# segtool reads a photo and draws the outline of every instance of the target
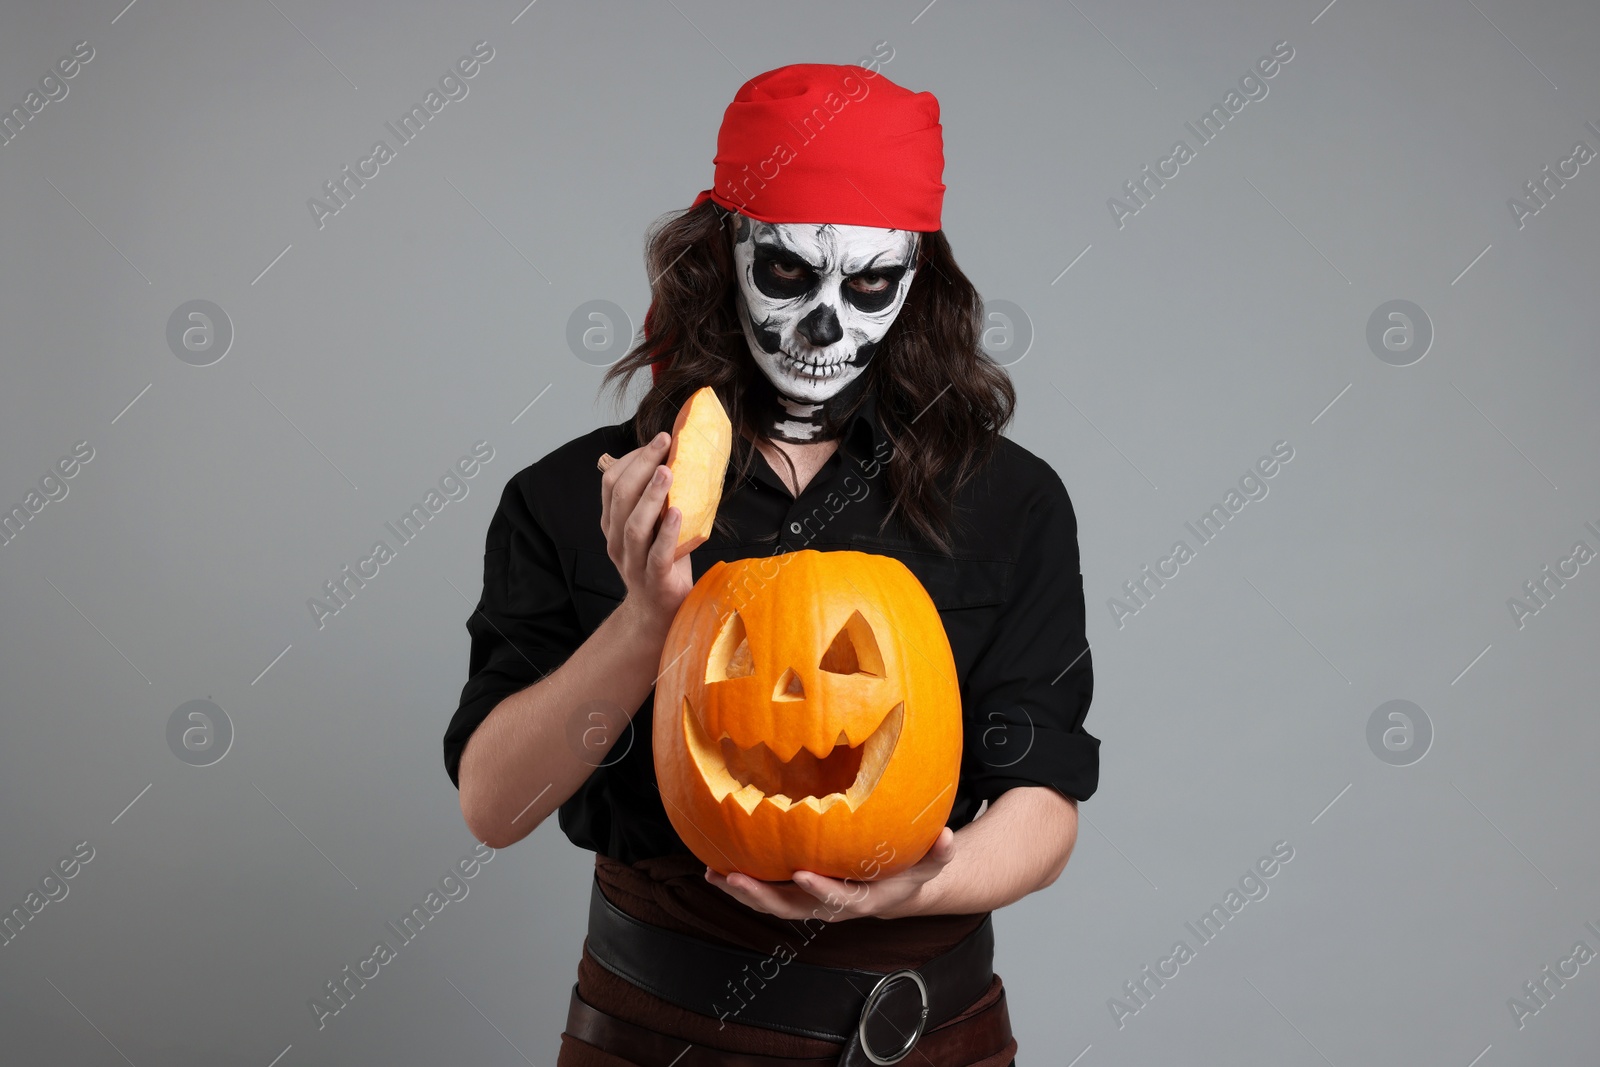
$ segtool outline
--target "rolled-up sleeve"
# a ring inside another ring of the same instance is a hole
[[[1003,606],[992,637],[969,673],[963,693],[965,736],[962,773],[973,798],[992,802],[1011,787],[1034,785],[1048,786],[1077,801],[1087,800],[1098,786],[1099,739],[1083,729],[1093,690],[1092,663],[1085,632],[1085,608],[1074,510],[1064,485],[1052,469],[1039,460],[1039,480],[1022,522],[1010,595]]]
[[[460,757],[472,733],[504,698],[530,686],[563,663],[583,639],[557,548],[530,508],[520,475],[507,483],[486,535],[483,588],[480,600],[465,624],[470,637],[469,674],[456,711],[443,737],[444,760],[450,779],[459,787]]]

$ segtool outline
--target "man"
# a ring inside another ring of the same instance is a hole
[[[648,366],[654,382],[631,419],[569,442],[512,478],[488,531],[483,598],[471,619],[471,674],[444,744],[469,828],[496,848],[517,842],[555,810],[571,841],[596,853],[596,885],[559,1065],[688,1064],[889,1063],[917,1051],[916,1063],[1005,1067],[1015,1054],[1000,977],[992,973],[992,911],[1054,882],[1076,843],[1076,807],[1098,784],[1098,740],[1081,728],[1092,693],[1073,507],[1053,469],[1000,434],[1016,400],[1008,377],[978,347],[982,301],[956,264],[940,227],[943,157],[937,100],[855,67],[797,63],[750,79],[723,116],[713,186],[651,235],[648,258],[654,293],[643,342],[607,373],[619,387]],[[689,852],[668,821],[650,758],[651,691],[669,624],[695,579],[714,562],[806,549],[867,551],[898,557],[918,577],[940,611],[959,673],[965,738],[961,778],[947,827],[916,866],[861,885],[800,871],[786,884],[715,874]],[[711,385],[739,433],[714,532],[698,550],[673,561],[681,514],[664,506],[671,473],[664,465],[673,415],[692,391]],[[618,454],[602,476],[595,461]]]

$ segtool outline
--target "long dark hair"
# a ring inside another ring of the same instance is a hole
[[[983,316],[981,296],[957,265],[942,230],[921,233],[915,273],[903,307],[867,367],[860,396],[876,395],[880,426],[894,449],[883,469],[890,506],[883,525],[895,519],[946,553],[953,496],[984,465],[1015,408],[1015,392],[1008,375],[979,345]],[[735,427],[733,466],[737,481],[746,475],[757,453],[745,436],[758,433],[747,397],[764,382],[735,314],[736,273],[728,230],[735,214],[709,200],[696,208],[663,216],[651,226],[645,242],[653,301],[648,332],[601,380],[620,400],[634,374],[665,358],[671,360],[641,400],[631,421],[640,446],[671,426],[682,403],[698,388],[712,385]]]

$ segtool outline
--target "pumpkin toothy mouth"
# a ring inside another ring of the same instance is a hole
[[[842,801],[852,811],[859,807],[875,788],[894,751],[903,722],[904,702],[897,703],[868,737],[858,746],[851,747],[843,730],[831,751],[819,757],[802,746],[788,762],[779,759],[762,741],[743,749],[726,734],[713,742],[685,699],[683,707],[684,738],[700,773],[718,803],[731,795],[747,814],[764,801],[785,811],[802,804],[821,814]]]

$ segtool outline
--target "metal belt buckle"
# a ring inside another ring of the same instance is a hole
[[[885,975],[876,983],[864,1004],[858,1025],[858,1038],[862,1051],[874,1065],[895,1065],[908,1055],[922,1035],[929,1012],[928,990],[925,981],[916,969],[902,969]],[[912,1032],[902,1047],[887,1057],[881,1056],[874,1052],[868,1043],[867,1030],[868,1019],[882,997],[896,979],[909,977],[918,987],[921,1003],[921,1010]]]

